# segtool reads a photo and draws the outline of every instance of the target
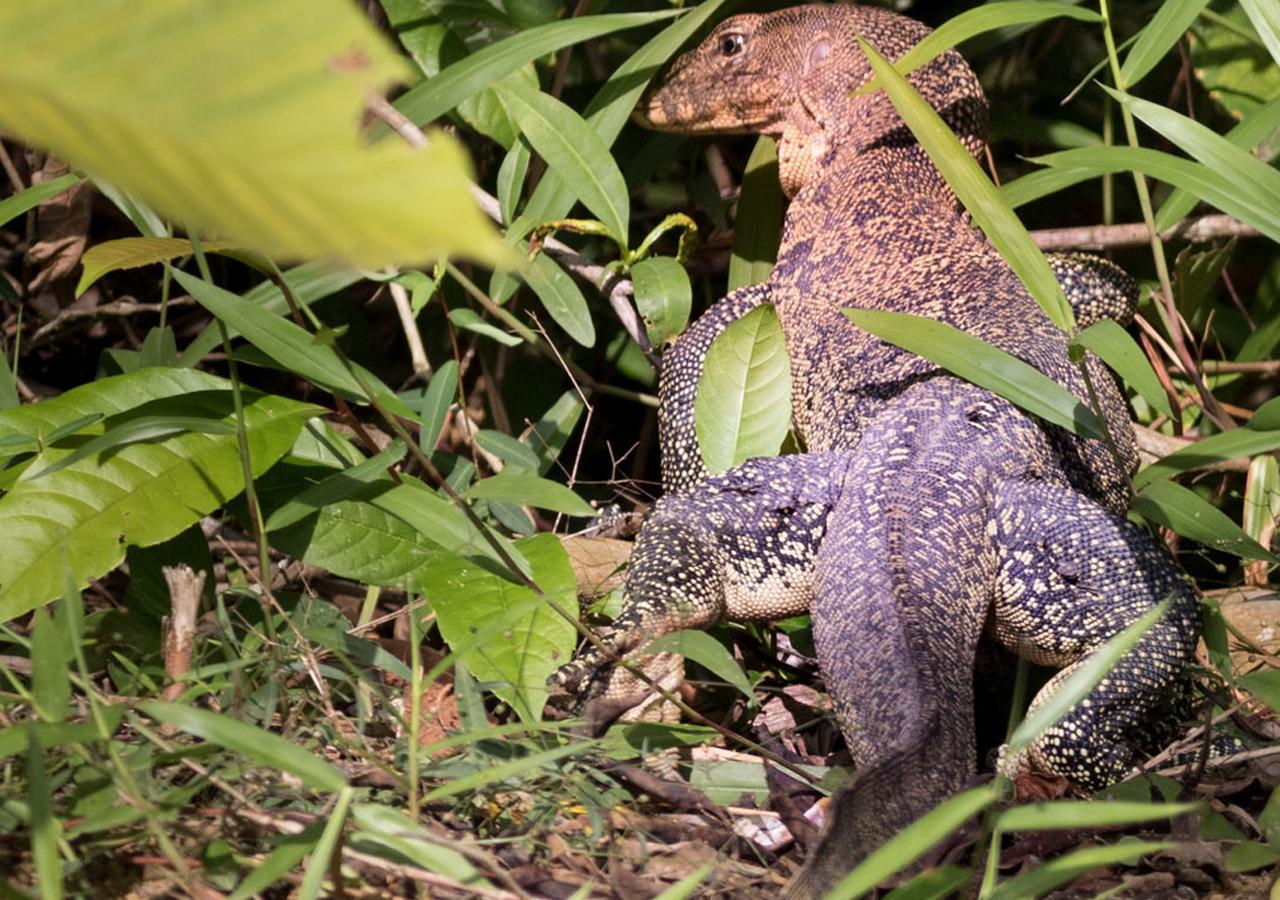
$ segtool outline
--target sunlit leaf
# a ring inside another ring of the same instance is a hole
[[[677,260],[671,257],[649,257],[631,267],[636,306],[645,322],[651,343],[658,346],[682,332],[688,323],[692,304],[692,291],[687,272]]]
[[[721,643],[704,631],[682,630],[656,638],[643,648],[642,653],[675,653],[707,669],[737,689],[749,699],[753,697],[751,685],[739,664]]]
[[[730,292],[742,287],[764,282],[773,270],[780,242],[785,201],[780,185],[776,145],[771,137],[759,137],[742,176],[741,191],[734,220],[734,241],[729,265],[728,288]]]
[[[1169,51],[1186,32],[1188,28],[1209,0],[1167,0],[1160,5],[1152,19],[1145,25],[1125,58],[1121,68],[1121,77],[1126,87],[1131,87],[1143,78]]]
[[[1146,356],[1131,336],[1114,321],[1103,318],[1073,337],[1072,343],[1097,355],[1149,404],[1158,411],[1172,418],[1173,414],[1168,398]]]
[[[75,291],[78,296],[105,274],[122,269],[128,269],[171,260],[190,255],[192,251],[191,243],[187,239],[151,237],[132,237],[103,242],[90,247],[81,258],[82,272]],[[208,253],[234,248],[236,244],[226,241],[205,241],[201,248]]]
[[[525,506],[532,506],[576,516],[594,517],[597,511],[568,487],[541,477],[531,472],[506,471],[477,481],[467,492],[467,496],[473,499],[499,499]]]
[[[990,900],[1021,900],[1025,898],[1042,896],[1057,886],[1067,882],[1085,872],[1105,866],[1120,864],[1133,864],[1144,855],[1157,852],[1172,845],[1167,842],[1140,842],[1134,841],[1077,850],[1038,865],[1028,871],[1002,883],[989,895]]]
[[[1247,559],[1256,559],[1278,564],[1280,560],[1247,535],[1235,522],[1187,488],[1170,481],[1156,479],[1146,484],[1134,500],[1133,508],[1148,520],[1172,529],[1177,533],[1211,547],[1235,554]]]

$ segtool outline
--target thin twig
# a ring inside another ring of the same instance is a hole
[[[1086,250],[1101,250],[1120,247],[1149,245],[1150,234],[1145,223],[1117,224],[1034,230],[1031,234],[1039,249],[1050,251],[1075,249]],[[1179,240],[1198,243],[1233,237],[1257,237],[1261,234],[1252,227],[1228,215],[1215,214],[1185,219],[1160,234],[1163,241]]]

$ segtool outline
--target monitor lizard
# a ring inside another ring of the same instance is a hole
[[[1171,610],[1078,707],[1020,756],[1001,762],[1008,773],[1034,766],[1093,788],[1117,779],[1134,760],[1136,735],[1181,678],[1196,636],[1196,597],[1160,542],[1124,518],[1136,456],[1124,401],[1100,363],[1086,362],[1112,446],[1074,436],[853,327],[840,310],[856,306],[909,312],[945,321],[1024,359],[1088,403],[1084,374],[1067,356],[1068,336],[1050,322],[997,253],[964,221],[954,195],[882,93],[853,93],[870,76],[857,36],[896,59],[928,32],[922,25],[887,11],[849,6],[803,6],[774,13],[732,17],[660,76],[638,113],[652,127],[690,133],[762,133],[777,137],[782,185],[791,197],[777,267],[767,283],[721,302],[712,312],[729,319],[761,301],[775,304],[791,358],[794,416],[809,453],[754,461],[712,478],[698,469],[685,432],[669,423],[692,407],[672,392],[695,390],[702,350],[686,335],[664,369],[664,455],[672,459],[671,493],[657,504],[636,545],[621,616],[604,636],[614,651],[628,653],[656,634],[732,619],[770,618],[811,610],[821,669],[858,769],[836,798],[832,824],[792,893],[816,896],[875,846],[962,786],[975,770],[971,674],[976,638],[990,619],[997,638],[1029,658],[1073,670],[1093,649],[1166,597]],[[952,50],[914,72],[910,79],[975,155],[984,147],[985,100],[970,67]],[[616,695],[627,685],[598,652],[588,648],[558,677],[561,684]],[[1061,674],[1036,699],[1041,703],[1061,682]]]

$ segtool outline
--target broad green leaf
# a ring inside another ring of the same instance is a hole
[[[512,705],[525,722],[537,722],[548,695],[546,680],[562,660],[570,658],[576,639],[575,628],[548,605],[547,598],[552,598],[574,616],[577,612],[576,578],[557,536],[540,534],[518,541],[515,546],[529,562],[534,580],[544,594],[537,594],[527,586],[511,583],[456,557],[445,557],[429,562],[421,584],[437,620],[441,635],[473,674],[481,680],[502,682],[493,692]],[[478,635],[495,629],[500,631],[480,644]]]
[[[868,893],[886,879],[909,866],[939,842],[955,832],[967,821],[994,803],[998,798],[990,786],[968,790],[950,798],[902,830],[869,856],[825,895],[827,900],[852,900]]]
[[[1152,480],[1145,485],[1134,500],[1133,509],[1148,520],[1172,529],[1179,534],[1211,547],[1249,559],[1263,560],[1273,563],[1280,563],[1280,559],[1259,545],[1225,514],[1199,497],[1194,491],[1168,480]]]
[[[340,291],[361,280],[361,274],[352,269],[336,268],[331,263],[306,263],[283,272],[283,280],[298,303],[307,304]],[[289,303],[276,285],[267,280],[241,296],[245,302],[277,315],[289,314]],[[221,339],[217,323],[210,323],[187,347],[179,357],[178,364],[185,367],[195,365],[209,352],[220,345]],[[228,323],[227,328],[232,338],[238,334]]]
[[[174,278],[203,306],[281,366],[327,390],[363,402],[366,396],[359,383],[343,364],[335,349],[320,338],[284,318],[259,307],[196,276],[173,269]],[[397,415],[412,418],[413,412],[372,373],[358,369],[364,382],[375,392],[381,402]]]
[[[1165,600],[1144,614],[1121,632],[1112,637],[1080,663],[1047,700],[1033,710],[1018,726],[1008,740],[1004,752],[1009,755],[1020,753],[1048,729],[1079,704],[1093,689],[1138,642],[1145,633],[1167,612],[1169,604]]]
[[[448,797],[469,793],[518,775],[527,780],[531,771],[548,767],[553,763],[570,756],[579,755],[590,751],[598,744],[597,740],[574,743],[540,752],[517,757],[507,762],[495,764],[472,774],[447,781],[424,795],[423,802],[428,803]]]
[[[77,588],[117,566],[123,558],[126,544],[145,546],[166,540],[237,495],[244,487],[236,436],[186,432],[157,443],[135,443],[99,458],[87,458],[40,480],[20,479],[0,501],[0,591],[0,619],[10,619],[60,594],[63,560],[71,566]],[[288,450],[315,407],[282,398],[246,392],[244,414],[253,475],[261,475]],[[228,422],[235,422],[228,392],[200,392],[182,398],[207,416],[220,409]],[[98,382],[63,394],[62,410],[101,393]],[[43,467],[73,451],[65,448],[46,448],[32,465]],[[0,414],[0,432],[7,417],[34,408],[23,407]]]
[[[449,311],[449,318],[452,324],[457,328],[487,337],[509,347],[519,346],[524,340],[517,335],[511,334],[484,320],[472,308],[460,307]]]
[[[705,24],[724,4],[725,0],[704,0],[645,44],[615,71],[586,106],[582,115],[606,146],[611,146],[626,123],[638,99],[658,67]],[[574,187],[566,183],[553,171],[549,171],[542,179],[527,203],[524,214],[533,224],[563,218],[570,210],[577,195]],[[611,16],[594,16],[577,22],[598,22]]]
[[[490,887],[489,883],[462,853],[446,845],[400,811],[379,804],[363,803],[353,807],[352,820],[357,830],[350,840],[358,844],[364,840],[373,840],[425,870],[443,875],[455,882],[477,888]]]
[[[419,418],[421,422],[421,442],[428,451],[433,448],[445,425],[450,407],[458,399],[457,388],[459,367],[456,361],[451,359],[439,367],[434,374],[419,406]]]
[[[1256,228],[1273,240],[1280,241],[1280,208],[1270,206],[1262,199],[1241,189],[1233,177],[1187,159],[1141,147],[1112,146],[1061,151],[1036,158],[1032,161],[1055,168],[1090,169],[1096,175],[1119,172],[1135,171],[1177,187],[1186,189],[1189,193]]]
[[[31,186],[20,192],[0,201],[0,227],[6,223],[83,180],[83,176],[74,173],[70,173],[48,181]]]
[[[395,440],[379,453],[352,467],[339,471],[297,494],[270,514],[264,525],[265,531],[270,532],[283,529],[338,501],[346,499],[366,485],[376,480],[389,478],[387,469],[397,463],[404,457],[407,448],[400,440]]]
[[[1074,330],[1074,317],[1060,285],[1044,257],[1014,213],[1004,204],[994,186],[935,110],[868,44],[860,39],[863,51],[891,101],[931,160],[946,179],[974,220],[1053,322],[1069,334]]]
[[[473,499],[490,499],[503,500],[523,506],[531,506],[575,516],[594,517],[598,512],[571,489],[561,484],[541,477],[531,472],[509,470],[477,481],[467,492],[467,496]]]
[[[592,347],[595,342],[595,330],[585,298],[575,282],[551,257],[544,253],[539,253],[521,275],[537,296],[554,321],[576,342],[585,347]]]
[[[591,127],[570,107],[547,94],[512,83],[494,87],[506,108],[534,149],[561,178],[573,186],[585,206],[604,223],[620,247],[625,248],[628,242],[629,198],[625,181],[608,148]]]
[[[138,709],[152,719],[246,757],[259,765],[289,773],[314,790],[332,792],[343,790],[347,786],[344,777],[328,762],[295,743],[281,736],[222,714],[181,704],[156,701],[144,701],[137,704]]]
[[[1096,354],[1149,404],[1158,411],[1172,418],[1173,414],[1168,398],[1144,353],[1127,331],[1112,320],[1103,318],[1073,337],[1072,344]]]
[[[1218,8],[1223,11],[1212,18],[1202,17],[1190,34],[1190,60],[1196,80],[1215,103],[1237,120],[1251,115],[1264,103],[1280,95],[1280,69],[1253,27],[1244,9],[1238,4],[1232,3]]]
[[[751,685],[739,664],[722,644],[705,631],[683,630],[656,638],[642,649],[642,653],[675,653],[707,669],[738,690],[750,700],[755,699]]]
[[[1272,212],[1268,220],[1273,229],[1268,235],[1279,241],[1274,235],[1280,234],[1280,172],[1263,162],[1245,149],[1240,147],[1196,121],[1167,108],[1136,97],[1107,89],[1109,93],[1143,122],[1215,173],[1228,174],[1233,190],[1233,203],[1259,205]],[[1267,231],[1259,225],[1259,230]]]
[[[996,828],[1005,833],[1062,829],[1080,829],[1154,821],[1172,818],[1198,808],[1199,804],[1193,803],[1159,804],[1113,800],[1103,801],[1084,801],[1063,800],[1017,806],[1001,814],[996,821]]]
[[[955,16],[929,34],[895,63],[894,68],[898,73],[905,76],[939,55],[975,36],[1013,26],[1032,24],[1054,18],[1067,17],[1090,23],[1101,23],[1101,16],[1092,10],[1068,3],[1039,0],[1003,0],[1003,2],[990,2]],[[879,83],[873,81],[870,88],[880,87]]]
[[[957,376],[995,393],[1030,413],[1081,436],[1102,439],[1104,434],[1102,425],[1092,411],[1068,391],[1030,365],[1004,351],[947,324],[923,317],[879,310],[845,309],[845,314],[857,326],[886,341],[935,363]]]
[[[722,472],[752,457],[777,455],[791,422],[790,373],[784,337],[776,312],[771,305],[766,304],[750,312],[730,325],[716,337],[707,353],[695,400],[695,428],[703,461],[712,474]]]
[[[763,136],[757,140],[742,176],[741,191],[734,220],[734,241],[729,266],[728,291],[766,281],[773,270],[780,243],[785,202],[779,179],[776,143],[771,138]]]
[[[445,68],[440,74],[415,86],[397,99],[395,106],[410,120],[420,125],[431,122],[503,76],[544,55],[569,45],[593,39],[618,31],[641,26],[679,15],[678,10],[660,12],[598,15],[568,19],[528,29],[490,45]]]
[[[691,309],[692,291],[687,272],[676,259],[669,257],[651,257],[634,264],[631,269],[636,306],[645,322],[651,344],[657,347],[680,334],[688,324]]]
[[[1121,864],[1133,864],[1144,855],[1157,852],[1173,845],[1168,842],[1149,842],[1127,841],[1112,845],[1093,847],[1075,851],[1040,864],[1029,871],[1001,883],[989,896],[989,900],[1022,900],[1026,898],[1043,896],[1057,886],[1067,882],[1083,873],[1100,867]]]
[[[1121,68],[1121,79],[1126,88],[1136,85],[1174,46],[1207,4],[1208,0],[1165,0],[1156,11],[1150,22],[1145,25],[1125,58]]]
[[[26,792],[29,809],[28,829],[39,893],[42,900],[58,900],[62,895],[63,877],[62,860],[58,846],[63,833],[62,824],[54,814],[52,791],[49,783],[43,747],[33,724],[28,724],[27,779]]]
[[[1240,0],[1240,4],[1276,63],[1280,66],[1280,7],[1272,0]]]
[[[1206,466],[1217,462],[1242,456],[1250,457],[1280,449],[1280,431],[1259,431],[1245,427],[1201,439],[1162,458],[1138,472],[1134,479],[1134,487],[1140,490],[1145,486],[1159,479],[1169,478],[1183,471]]]
[[[299,900],[318,900],[326,877],[330,872],[340,869],[341,846],[347,815],[354,797],[354,789],[345,785],[338,789],[336,801],[326,814],[324,828],[315,846],[296,895]]]
[[[454,252],[489,264],[515,261],[470,197],[468,160],[459,144],[446,134],[435,135],[424,151],[394,140],[367,147],[356,128],[368,95],[410,75],[410,68],[360,11],[343,0],[228,0],[215,4],[192,0],[53,0],[39,5],[4,4],[0,17],[0,122],[25,140],[102,175],[124,190],[185,222],[273,255],[341,259],[370,268],[425,261]]]
[[[1273,710],[1280,711],[1280,669],[1268,668],[1240,676],[1236,680],[1237,684],[1246,690]]]
[[[75,290],[77,297],[104,275],[117,270],[135,268],[188,256],[192,253],[191,243],[187,239],[152,237],[132,237],[109,241],[92,246],[82,257],[82,273]],[[215,253],[221,250],[235,248],[237,244],[227,241],[206,241],[201,245],[205,253]]]
[[[1228,849],[1224,859],[1227,872],[1246,872],[1251,871],[1280,862],[1280,851],[1270,846],[1255,842],[1241,842],[1233,845]]]

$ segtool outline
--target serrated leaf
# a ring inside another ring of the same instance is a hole
[[[784,337],[776,312],[768,303],[753,310],[727,327],[713,342],[707,353],[695,400],[695,428],[703,461],[711,474],[722,472],[752,457],[777,455],[790,425],[790,372]]]
[[[1208,0],[1167,0],[1160,5],[1151,21],[1145,25],[1125,58],[1121,68],[1121,79],[1126,87],[1131,87],[1139,82],[1173,47],[1207,4]]]
[[[785,202],[779,179],[776,145],[772,138],[761,136],[757,141],[742,176],[741,191],[734,220],[734,239],[728,274],[728,291],[766,281],[774,268],[780,243]]]
[[[477,481],[466,493],[472,499],[502,500],[523,506],[531,506],[575,516],[594,517],[598,512],[567,486],[541,477],[531,472],[509,470]]]
[[[738,690],[749,699],[754,699],[752,687],[741,667],[726,648],[708,633],[694,630],[683,630],[655,638],[639,652],[646,653],[675,653],[707,669]]]
[[[1074,317],[1060,285],[1044,257],[1016,215],[1005,205],[995,187],[942,119],[905,79],[868,44],[860,39],[859,43],[886,93],[910,130],[977,224],[1051,320],[1069,334],[1074,331]]]
[[[118,270],[135,268],[188,256],[192,253],[192,245],[187,239],[152,237],[130,237],[96,244],[88,249],[81,258],[82,272],[75,291],[77,297],[104,275]],[[201,245],[204,252],[215,253],[221,250],[234,249],[237,245],[229,241],[206,241]]]
[[[907,867],[939,842],[957,831],[963,824],[996,801],[996,794],[989,786],[968,790],[948,799],[889,839],[885,844],[870,855],[825,895],[826,900],[850,900],[865,895],[886,879]]]
[[[430,561],[421,583],[446,642],[479,680],[502,682],[493,692],[511,704],[525,722],[537,722],[548,695],[545,679],[574,651],[576,629],[549,606],[546,598],[552,598],[573,615],[577,614],[576,578],[557,536],[542,533],[516,542],[515,547],[524,555],[543,596],[523,585],[511,583],[453,556]],[[487,635],[482,643],[477,636]]]
[[[1191,194],[1254,227],[1273,240],[1280,241],[1280,211],[1241,189],[1232,178],[1196,162],[1143,147],[1112,146],[1061,151],[1035,158],[1031,161],[1056,168],[1091,170],[1095,176],[1111,173],[1134,171],[1186,190]]]
[[[244,756],[260,765],[290,773],[314,790],[330,792],[342,791],[347,782],[335,768],[323,759],[284,737],[222,714],[181,704],[156,701],[144,701],[137,704],[138,709],[150,718]]]
[[[1030,413],[1081,436],[1103,439],[1103,427],[1093,412],[1071,393],[1035,368],[1010,354],[950,325],[920,316],[876,310],[847,309],[843,312],[857,326],[886,341],[935,363],[956,375],[995,393]]]
[[[7,198],[0,202],[0,226],[68,189],[83,180],[83,176],[74,173],[70,173],[48,181],[33,185]]]
[[[455,252],[488,263],[516,261],[470,197],[468,160],[458,142],[441,133],[421,152],[395,140],[369,146],[360,141],[356,121],[369,95],[410,74],[405,62],[366,17],[344,0],[231,0],[213,5],[197,0],[51,0],[38,6],[6,3],[0,11],[0,121],[24,139],[109,179],[117,186],[177,218],[272,255],[340,259],[371,268],[424,261]]]
[[[644,320],[651,343],[658,346],[680,334],[688,324],[691,309],[692,291],[687,272],[676,259],[669,257],[650,257],[632,266],[631,271],[637,308]]]
[[[1246,558],[1280,564],[1280,560],[1247,535],[1235,522],[1187,488],[1167,480],[1152,480],[1143,487],[1134,500],[1133,509],[1148,520],[1172,529],[1179,534],[1201,543]]]
[[[1119,864],[1133,864],[1144,855],[1157,852],[1173,845],[1168,842],[1139,842],[1135,841],[1078,850],[1041,864],[1029,871],[1003,882],[989,895],[991,900],[1022,900],[1029,897],[1040,897],[1062,884],[1087,871],[1104,866]]]
[[[69,564],[78,588],[110,570],[123,559],[126,544],[145,546],[168,539],[239,493],[244,487],[236,434],[211,435],[187,432],[157,443],[135,443],[98,458],[86,458],[45,478],[20,480],[0,501],[0,591],[0,619],[10,619],[61,593],[63,560]],[[278,397],[246,392],[243,407],[253,475],[261,475],[288,450],[315,407]],[[235,422],[229,393],[205,392],[184,397],[208,416],[221,408],[227,422]],[[63,394],[56,414],[101,394],[101,382]],[[52,446],[41,453],[33,464],[43,468],[73,451]],[[0,414],[0,432],[6,419],[34,407],[24,407]]]
[[[1172,418],[1173,414],[1168,398],[1146,356],[1128,332],[1112,320],[1102,319],[1082,331],[1073,338],[1072,343],[1098,356],[1149,404],[1158,411]]]
[[[591,127],[570,107],[549,95],[522,85],[509,83],[496,85],[494,89],[532,147],[565,182],[572,185],[587,208],[602,221],[620,247],[625,248],[628,242],[629,198],[625,181],[608,148]]]

